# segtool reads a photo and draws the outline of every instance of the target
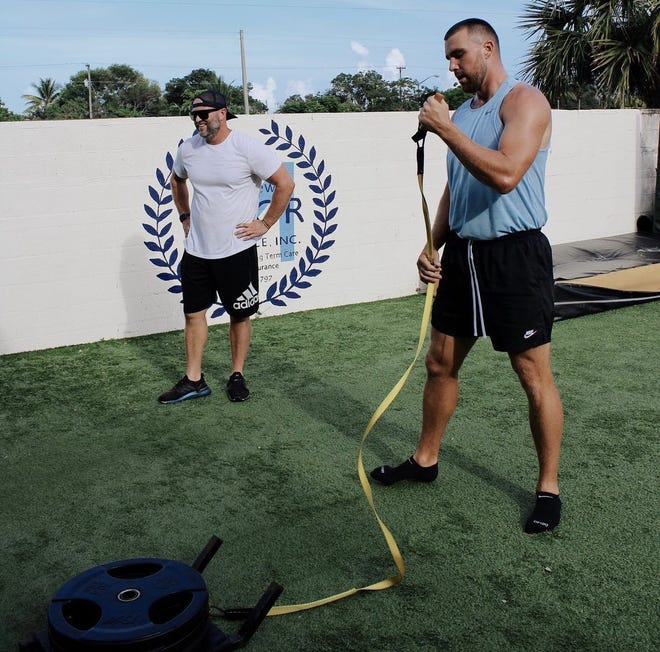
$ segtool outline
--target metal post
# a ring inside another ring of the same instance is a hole
[[[400,105],[402,105],[402,70],[406,69],[406,66],[397,66],[397,67],[399,71],[399,89],[400,101]]]
[[[92,104],[92,93],[91,84],[90,65],[86,63],[87,73],[87,81],[88,95],[88,99],[89,119],[93,119]]]
[[[242,73],[243,95],[245,115],[249,115],[250,111],[248,97],[247,79],[246,70],[245,52],[244,45],[244,34],[243,30],[240,30],[240,41],[241,55]]]

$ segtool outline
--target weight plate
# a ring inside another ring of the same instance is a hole
[[[208,625],[208,591],[204,580],[200,573],[183,563],[159,558],[140,558],[114,562],[89,569],[65,583],[52,598],[48,610],[49,634],[54,645],[63,650],[81,650],[108,649],[109,644],[118,650],[147,650],[182,649],[180,643],[201,637]]]

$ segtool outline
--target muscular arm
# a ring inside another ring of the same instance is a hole
[[[186,179],[178,177],[174,171],[172,171],[170,182],[171,183],[172,195],[175,206],[179,214],[186,213],[190,213],[189,193]]]
[[[267,181],[275,187],[275,189],[268,208],[262,219],[265,225],[269,228],[278,221],[279,217],[284,213],[291,197],[295,184],[289,173],[282,164],[278,169]]]
[[[449,213],[450,197],[448,184],[446,184],[437,209],[432,229],[432,237],[434,249],[439,250],[445,243],[449,233]]]
[[[446,242],[449,232],[449,209],[450,197],[448,185],[446,184],[437,209],[432,229],[432,236],[433,248],[432,257],[429,258],[427,245],[425,245],[418,259],[417,263],[420,280],[426,283],[434,283],[440,280],[441,274],[438,251]]]
[[[432,96],[424,104],[419,117],[421,123],[440,137],[475,178],[503,194],[510,192],[518,183],[530,166],[540,149],[548,145],[551,131],[551,113],[549,104],[540,91],[526,84],[519,84],[506,97],[500,110],[504,128],[497,151],[476,144],[450,120],[448,105]]]
[[[170,182],[172,191],[172,195],[175,206],[179,214],[190,213],[189,193],[186,179],[177,176],[173,170],[172,172]],[[190,229],[190,217],[182,222],[185,236],[187,237]]]
[[[287,207],[295,185],[293,180],[283,164],[266,181],[275,187],[268,209],[261,220],[254,220],[238,224],[236,230],[236,236],[244,240],[252,239],[263,235],[276,223]]]

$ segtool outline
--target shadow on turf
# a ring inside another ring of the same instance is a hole
[[[275,365],[282,375],[297,378],[300,387],[304,387],[305,391],[294,393],[291,397],[299,406],[301,410],[307,413],[316,420],[324,421],[357,444],[375,407],[357,399],[339,386],[319,376],[280,359]],[[519,507],[521,528],[523,526],[534,504],[534,493],[513,482],[473,459],[454,447],[444,444],[442,451],[442,462],[456,466],[478,478],[497,491],[510,497]],[[401,424],[389,419],[386,411],[378,422],[379,429],[396,432],[401,430]]]
[[[358,381],[348,373],[331,374],[322,376],[311,372],[309,368],[300,366],[271,349],[269,353],[269,360],[259,372],[277,378],[294,378],[300,391],[288,391],[288,397],[315,420],[325,422],[337,431],[342,433],[357,446],[368,421],[382,397],[377,397],[372,404],[367,400],[359,400],[345,388],[358,388]],[[534,494],[473,459],[454,447],[445,443],[442,449],[442,464],[451,464],[467,472],[486,483],[494,489],[508,496],[518,504],[520,512],[520,523],[522,527],[533,505]],[[152,368],[159,369],[164,376],[164,384],[168,382],[165,376],[175,376],[177,367],[183,358],[183,348],[179,338],[166,339],[167,356],[163,355],[163,340],[157,339],[155,348],[153,340],[142,338],[132,341],[143,360],[148,360]],[[395,419],[389,419],[387,410],[378,421],[378,430],[395,433],[401,431],[401,424]],[[395,455],[386,445],[382,452],[384,456]],[[332,383],[334,377],[340,378],[343,384]],[[214,351],[210,356],[226,353],[223,351]],[[382,460],[390,464],[397,461],[393,460]],[[226,334],[218,333],[220,339]]]
[[[443,446],[442,453],[443,462],[454,465],[482,480],[498,491],[508,496],[517,503],[520,513],[520,525],[523,527],[534,505],[535,492],[524,489],[517,484],[498,474],[491,469],[477,462],[452,446]]]

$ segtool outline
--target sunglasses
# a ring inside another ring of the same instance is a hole
[[[211,113],[212,113],[221,109],[213,109],[209,110],[203,110],[191,112],[190,116],[194,123],[196,117],[203,121],[206,121]]]

